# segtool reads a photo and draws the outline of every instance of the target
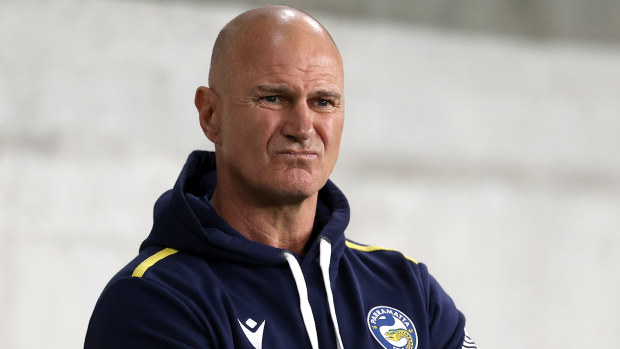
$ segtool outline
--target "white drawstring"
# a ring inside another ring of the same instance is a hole
[[[327,239],[322,237],[320,243],[320,265],[322,272],[324,285],[326,290],[329,308],[336,336],[337,344],[337,349],[343,349],[343,345],[339,331],[339,327],[335,311],[335,306],[331,287],[331,283],[329,277],[329,269],[331,257],[331,243]]]
[[[300,302],[300,309],[305,326],[313,349],[319,349],[318,342],[318,337],[314,318],[308,299],[307,287],[301,269],[297,260],[290,252],[284,250],[283,255],[289,266],[293,275],[298,291]]]
[[[307,288],[304,277],[298,262],[291,252],[284,250],[283,255],[289,266],[293,275],[297,287],[300,300],[300,309],[306,330],[310,340],[313,349],[318,349],[318,336],[314,317],[309,302]],[[339,326],[337,320],[329,275],[329,269],[331,258],[331,243],[325,238],[321,237],[319,262],[322,273],[324,286],[326,291],[329,309],[336,336],[336,344],[338,349],[344,349],[339,331]]]

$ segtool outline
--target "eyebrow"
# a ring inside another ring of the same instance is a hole
[[[263,93],[285,95],[295,95],[297,92],[293,89],[285,85],[259,85],[247,90],[251,94],[259,93]],[[330,98],[338,100],[342,100],[342,95],[336,91],[327,89],[323,89],[312,92],[312,97]]]
[[[295,91],[289,87],[285,85],[259,85],[247,90],[251,93],[259,92],[262,93],[284,94],[288,95],[296,93],[295,92]]]
[[[340,100],[342,99],[342,95],[339,93],[335,91],[329,90],[318,90],[320,91],[316,91],[315,96],[318,97],[324,97],[331,98],[336,100]]]

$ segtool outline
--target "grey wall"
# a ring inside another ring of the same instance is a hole
[[[358,241],[398,249],[426,264],[468,317],[468,329],[482,348],[618,348],[616,333],[620,323],[620,136],[620,46],[614,44],[532,40],[355,17],[348,18],[312,10],[332,33],[345,57],[347,116],[341,156],[333,178],[349,197],[353,215],[348,235]],[[211,149],[199,128],[192,104],[195,87],[206,83],[210,47],[220,27],[248,6],[186,2],[32,1],[0,2],[0,271],[0,348],[80,347],[93,306],[104,285],[133,255],[150,230],[152,206],[159,194],[171,187],[186,157],[193,148]]]
[[[539,40],[557,39],[570,40],[582,40],[620,43],[620,2],[616,0],[472,0],[465,1],[445,0],[311,0],[289,0],[287,4],[313,11],[328,13],[332,16],[354,18],[369,21],[377,20],[407,23],[415,23],[438,28],[447,28],[480,33],[496,33]],[[234,2],[251,4],[255,6],[273,3],[269,0],[232,0]],[[202,3],[232,3],[230,0],[184,0]]]

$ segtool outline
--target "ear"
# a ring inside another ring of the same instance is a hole
[[[220,144],[220,132],[219,97],[213,90],[207,87],[201,86],[197,88],[194,102],[199,114],[199,120],[202,130],[209,140],[218,145]]]

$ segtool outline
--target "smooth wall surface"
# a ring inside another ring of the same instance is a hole
[[[482,348],[620,348],[616,336],[620,324],[620,129],[620,45],[528,40],[427,28],[411,24],[336,17],[328,13],[312,12],[331,31],[345,60],[347,106],[344,138],[339,162],[332,178],[349,197],[353,216],[347,236],[361,242],[395,248],[427,265],[468,318],[468,330]],[[220,27],[247,7],[217,3],[89,1],[0,1],[0,246],[0,348],[60,348],[81,347],[91,311],[106,282],[137,253],[138,246],[150,231],[153,202],[171,186],[191,149],[212,149],[199,128],[193,101],[195,87],[206,84],[211,46]]]

